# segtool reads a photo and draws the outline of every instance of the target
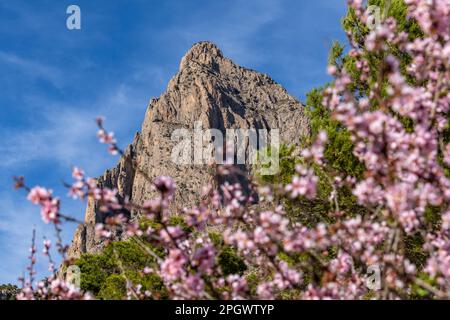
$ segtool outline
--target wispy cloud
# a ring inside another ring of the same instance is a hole
[[[16,69],[16,73],[18,71],[24,74],[29,77],[34,78],[39,78],[50,81],[55,87],[61,87],[61,82],[63,79],[62,72],[58,69],[54,67],[37,62],[34,60],[27,59],[19,56],[15,54],[0,51],[0,62],[8,65]]]
[[[139,130],[138,117],[142,118],[145,111],[145,105],[142,100],[142,96],[135,98],[135,92],[124,84],[120,84],[109,93],[101,96],[99,100],[88,105],[59,105],[51,101],[45,102],[40,100],[39,104],[44,104],[45,108],[40,110],[40,115],[35,115],[39,124],[26,129],[3,131],[3,142],[0,146],[0,151],[4,160],[0,162],[0,167],[7,170],[15,167],[16,169],[26,166],[33,161],[50,161],[56,163],[60,166],[83,165],[91,172],[97,173],[105,169],[107,165],[111,165],[111,161],[106,153],[102,153],[103,149],[99,148],[99,144],[96,138],[96,128],[94,120],[97,115],[106,115],[108,121],[107,125],[113,130],[118,132],[120,137],[129,137],[121,131],[128,133],[134,123],[135,131]],[[120,142],[124,144],[129,143],[128,138]]]

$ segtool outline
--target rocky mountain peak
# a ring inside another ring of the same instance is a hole
[[[221,51],[214,43],[206,41],[202,41],[204,42],[199,42],[193,45],[184,56],[181,61],[180,66],[180,71],[181,71],[190,67],[198,65],[206,67],[213,68],[222,62],[224,57]]]
[[[172,157],[175,149],[179,146],[179,141],[173,134],[181,129],[190,134],[199,123],[204,130],[217,129],[225,134],[228,129],[279,131],[281,143],[298,144],[303,136],[309,134],[309,119],[305,116],[303,106],[280,85],[264,74],[238,66],[231,60],[225,57],[217,46],[210,42],[199,42],[192,47],[181,60],[179,72],[171,79],[165,92],[158,98],[152,99],[147,109],[141,130],[115,168],[108,170],[98,180],[98,186],[117,189],[120,199],[128,198],[138,206],[155,197],[155,192],[151,183],[139,173],[143,172],[152,179],[158,176],[172,176],[178,187],[170,210],[175,214],[181,214],[183,208],[195,205],[199,200],[202,187],[214,181],[214,173],[207,164],[194,163],[193,159],[198,150],[189,149],[192,161],[174,162]],[[94,252],[103,248],[103,242],[95,236],[95,224],[104,221],[104,215],[98,210],[99,206],[93,199],[89,199],[86,211],[85,224],[78,227],[68,256],[76,257],[85,252]],[[246,156],[245,164],[240,166],[244,172],[251,173],[252,167]],[[119,227],[115,236],[119,240],[124,238]],[[249,152],[249,139],[244,141],[245,153]],[[139,217],[139,212],[131,212],[131,219]],[[130,165],[133,161],[139,165],[139,171]]]

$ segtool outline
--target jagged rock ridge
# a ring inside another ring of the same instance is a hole
[[[300,138],[309,133],[309,122],[304,113],[303,106],[282,87],[266,75],[238,66],[224,56],[217,46],[209,42],[201,42],[194,45],[181,60],[179,71],[169,82],[166,92],[156,99],[152,99],[148,107],[141,130],[115,168],[108,170],[98,180],[99,185],[117,189],[121,198],[129,197],[134,203],[141,204],[154,197],[154,191],[150,183],[140,174],[134,171],[129,160],[137,160],[141,169],[151,178],[166,175],[173,177],[178,186],[172,207],[174,211],[197,203],[202,186],[210,182],[212,173],[208,171],[207,166],[191,165],[178,165],[171,161],[171,153],[177,142],[170,139],[174,130],[184,128],[192,130],[195,122],[201,122],[203,129],[218,129],[223,132],[227,129],[279,129],[281,142],[298,143]],[[86,211],[85,224],[78,227],[69,251],[69,256],[76,257],[85,252],[95,252],[102,247],[101,241],[95,237],[95,224],[101,222],[103,218],[98,209],[98,205],[90,198]],[[248,164],[244,169],[251,170]],[[120,232],[116,238],[121,239]]]

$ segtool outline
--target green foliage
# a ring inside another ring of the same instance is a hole
[[[121,300],[126,294],[126,280],[123,276],[116,274],[112,274],[106,279],[101,288],[98,294],[98,298],[105,300]]]
[[[292,176],[295,172],[296,159],[292,155],[296,147],[283,144],[281,146],[280,144],[279,157],[280,160],[279,167],[280,165],[278,174],[274,175],[259,175],[259,171],[255,169],[256,176],[261,179],[264,183],[273,184],[288,184],[291,180]],[[269,153],[272,151],[263,151]]]
[[[176,225],[181,227],[183,231],[189,233],[193,231],[193,229],[187,225],[183,217],[176,215],[172,215],[174,216],[170,216],[168,220],[168,224],[174,226]],[[162,224],[154,220],[149,219],[145,218],[141,218],[140,221],[140,228],[142,229],[146,229],[150,227],[156,230],[160,230],[162,228]]]
[[[112,258],[108,254],[104,253],[98,254],[83,254],[80,258],[76,263],[80,269],[81,273],[81,290],[90,292],[96,296],[109,275],[115,273],[119,272],[117,267]]]
[[[330,50],[328,58],[328,64],[331,65],[337,65],[341,64],[342,61],[341,60],[343,56],[345,47],[338,42],[339,41],[334,41]]]
[[[209,237],[213,243],[215,247],[218,247],[223,244],[223,242],[222,235],[220,233],[216,232],[209,232]]]
[[[0,300],[16,300],[16,296],[20,293],[20,289],[15,285],[9,284],[2,284],[4,285],[0,285]]]
[[[142,284],[142,291],[149,290],[154,298],[165,299],[168,297],[167,291],[161,278],[155,274],[145,274],[141,271],[147,266],[151,267],[155,265],[155,258],[149,255],[133,238],[127,241],[121,241],[113,242],[99,253],[93,254],[83,254],[75,263],[80,267],[81,275],[81,290],[90,292],[99,299],[110,300],[117,300],[126,298],[126,291],[127,279],[132,285]],[[219,233],[211,232],[210,235],[214,242],[218,251],[217,262],[225,275],[234,274],[243,274],[247,267],[243,259],[239,257],[235,248],[225,245],[223,241],[222,237]],[[163,248],[156,248],[147,243],[145,245],[161,258],[165,257]],[[174,217],[171,222],[175,224],[182,224],[185,222],[179,217]],[[151,223],[150,220],[142,223]]]
[[[410,297],[412,299],[430,299],[434,296],[429,291],[423,288],[424,287],[419,285],[416,284],[412,285]],[[437,284],[435,280],[431,278],[428,274],[424,273],[420,273],[418,276],[418,279],[429,285],[431,287],[436,287]]]
[[[172,225],[176,225],[180,226],[183,231],[189,233],[190,233],[194,230],[192,228],[187,225],[183,217],[181,216],[174,216],[176,215],[169,217],[169,224]]]
[[[223,271],[224,275],[237,274],[242,274],[247,268],[245,263],[237,254],[235,249],[231,247],[224,247],[218,257],[218,263]]]
[[[289,197],[276,195],[275,203],[283,205],[290,218],[303,224],[309,226],[313,226],[320,222],[332,222],[329,212],[334,210],[336,204],[329,199],[333,188],[330,182],[330,175],[334,172],[343,172],[349,175],[357,176],[362,173],[363,169],[355,157],[342,153],[337,157],[333,158],[331,155],[335,153],[339,154],[339,148],[344,149],[352,149],[350,140],[348,139],[347,143],[335,143],[331,142],[344,140],[343,135],[348,133],[341,130],[341,136],[337,132],[334,136],[338,140],[332,140],[328,145],[325,154],[327,164],[324,169],[314,164],[312,168],[319,179],[317,190],[317,196],[313,199],[309,199],[302,197],[295,199],[290,199]],[[295,171],[296,164],[305,164],[305,161],[299,156],[294,156],[295,146],[280,145],[280,169],[278,175],[268,176],[257,176],[261,184],[265,185],[269,184],[274,186],[285,185],[291,182]],[[351,215],[364,214],[364,209],[356,203],[356,199],[347,187],[342,187],[337,190],[339,209],[344,211]],[[317,133],[321,125],[317,123]],[[335,121],[328,117],[329,122]],[[311,132],[315,132],[314,126]],[[317,117],[318,122],[321,120]]]
[[[327,165],[327,171],[331,173],[336,172],[348,176],[359,178],[364,171],[364,165],[354,156],[353,151],[354,146],[350,139],[350,135],[346,129],[337,121],[333,119],[330,109],[322,104],[323,96],[323,88],[316,88],[307,94],[306,107],[306,114],[309,116],[311,124],[311,141],[314,141],[321,130],[327,132],[328,140],[324,154]]]
[[[367,52],[364,48],[365,44],[363,39],[371,30],[357,18],[354,9],[350,8],[342,22],[343,27],[345,31],[353,33],[356,37],[356,43],[360,49],[364,51],[368,59],[371,72],[371,85],[381,84],[383,93],[388,82],[380,83],[379,73],[384,71],[381,67],[381,63],[387,55],[392,55],[398,58],[400,62],[400,69],[410,83],[414,83],[415,80],[405,73],[407,67],[412,61],[411,57],[407,54],[399,49],[398,46],[391,44],[388,49],[382,54]],[[399,32],[405,32],[410,40],[422,37],[423,34],[417,22],[407,17],[407,7],[404,0],[368,0],[368,6],[376,6],[381,9],[382,19],[391,17],[396,20]],[[355,59],[349,56],[343,56],[343,47],[339,55],[336,49],[332,48],[329,62],[334,64],[341,68],[345,68],[353,80],[352,86],[355,91],[359,91],[362,95],[368,92],[368,88],[363,87],[359,79],[360,74],[357,70],[355,64]],[[387,2],[390,5],[386,6]]]
[[[257,288],[258,285],[262,279],[257,271],[258,270],[252,270],[252,272],[248,273],[245,278],[246,278],[247,284],[252,296],[256,296]]]
[[[425,241],[422,234],[416,232],[416,234],[404,236],[403,243],[406,257],[412,262],[421,270],[425,265],[428,255],[423,249]],[[438,207],[428,206],[424,213],[424,217],[426,222],[431,230],[438,230],[441,226],[441,217],[440,213],[442,212],[444,208]]]
[[[159,276],[152,274],[146,275],[141,272],[147,266],[151,266],[155,264],[155,259],[146,252],[132,239],[127,241],[113,242],[102,251],[95,254],[83,254],[75,263],[80,267],[81,275],[81,290],[88,291],[100,299],[120,299],[125,298],[126,291],[124,287],[127,279],[135,285],[142,284],[143,286],[142,291],[149,290],[160,298],[167,298],[167,292]],[[151,248],[158,256],[163,256],[163,250],[159,248]]]
[[[424,241],[423,237],[419,234],[404,236],[403,243],[405,247],[405,254],[408,259],[421,269],[424,267],[426,260],[428,256],[423,249]]]
[[[379,7],[384,11],[388,2],[389,4],[387,12],[387,17],[393,17],[397,22],[398,30],[401,32],[406,32],[410,40],[414,40],[415,39],[423,36],[423,33],[420,28],[418,24],[413,20],[407,17],[407,7],[404,0],[369,0],[368,3],[370,5],[375,5]]]
[[[209,232],[209,236],[218,252],[217,261],[224,275],[237,274],[241,274],[247,270],[247,266],[242,258],[238,256],[237,250],[233,247],[225,245],[221,234],[217,232]]]
[[[407,7],[404,0],[367,0],[367,7],[372,6],[376,6],[380,8],[381,18],[384,19],[391,17],[397,21],[398,30],[401,32],[406,32],[410,40],[412,40],[423,36],[423,33],[417,23],[413,20],[407,17]],[[371,31],[367,26],[357,19],[355,12],[353,8],[349,8],[346,17],[343,19],[342,24],[345,31],[353,31],[355,35],[359,35],[358,40],[359,47],[364,47],[363,38]]]

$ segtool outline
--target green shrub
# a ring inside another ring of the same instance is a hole
[[[143,274],[142,270],[147,266],[151,266],[155,264],[155,258],[150,255],[144,250],[132,239],[129,240],[113,242],[99,253],[93,254],[83,254],[75,263],[80,267],[81,275],[81,290],[90,292],[99,299],[124,299],[126,293],[125,286],[127,278],[133,285],[142,284],[142,291],[148,290],[152,292],[154,297],[163,298],[167,298],[167,292],[160,277],[154,274]],[[158,255],[163,255],[162,249],[154,248],[150,248]],[[148,243],[144,245],[150,246]]]
[[[0,300],[16,300],[17,293],[18,294],[19,294],[21,290],[15,285],[9,284],[2,284],[4,285],[0,285]]]
[[[112,274],[105,280],[98,294],[98,298],[105,300],[119,300],[123,299],[126,295],[126,280],[122,275]]]
[[[96,296],[99,292],[102,286],[105,282],[108,276],[114,273],[119,273],[118,269],[112,258],[104,252],[97,254],[84,254],[76,261],[76,265],[80,268],[81,274],[81,289],[84,291],[90,292]]]
[[[242,274],[247,268],[245,263],[237,254],[235,249],[231,247],[224,247],[218,257],[218,262],[224,275],[237,274]]]

